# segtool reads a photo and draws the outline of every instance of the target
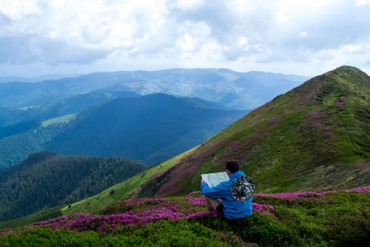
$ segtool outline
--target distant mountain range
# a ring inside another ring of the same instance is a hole
[[[48,150],[68,154],[93,155],[117,155],[132,159],[139,159],[151,164],[162,161],[202,142],[246,114],[251,109],[286,91],[303,82],[304,78],[300,76],[258,72],[241,73],[225,69],[171,69],[159,71],[143,71],[98,73],[81,76],[32,83],[26,82],[9,82],[0,84],[0,169],[20,162],[33,152]]]
[[[121,98],[113,100],[92,110],[83,113],[78,116],[75,122],[46,145],[46,149],[65,154],[101,155],[99,156],[117,155],[131,159],[139,159],[151,165],[167,159],[181,152],[199,144],[246,114],[244,111],[235,111],[206,108],[204,102],[200,100],[184,98],[178,98],[164,94],[154,94],[132,98]]]
[[[68,77],[71,77],[71,75],[66,76],[68,75],[49,74],[45,74],[47,75],[43,75],[34,77],[20,77],[14,76],[0,77],[0,83],[17,82],[38,82],[48,80],[56,80]],[[73,75],[76,76],[78,75]]]
[[[3,116],[3,126],[0,130],[0,167],[12,166],[20,162],[32,153],[46,150],[63,154],[99,156],[108,156],[115,155],[129,159],[142,160],[148,164],[153,165],[169,158],[199,144],[246,114],[246,111],[230,110],[225,110],[213,103],[193,98],[182,98],[161,94],[139,96],[133,93],[116,92],[115,94],[99,93],[95,92],[69,98],[49,107],[8,110],[2,110]],[[14,121],[12,125],[6,125],[10,122]]]
[[[308,78],[302,76],[260,72],[250,72],[242,73],[224,69],[168,69],[170,70],[150,71],[125,71],[101,73],[97,73],[55,80],[42,81],[37,83],[17,82],[0,83],[0,108],[8,108],[34,106],[55,103],[68,97],[103,89],[107,91],[128,91],[137,93],[143,95],[157,93],[163,93],[180,96],[195,97],[210,101],[215,101],[225,107],[233,109],[251,110],[270,100],[279,94],[284,93],[297,86]]]

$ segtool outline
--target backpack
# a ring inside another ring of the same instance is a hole
[[[241,176],[235,180],[231,189],[231,194],[234,199],[240,202],[242,202],[247,201],[252,195],[253,197],[253,192],[255,189],[255,185],[250,177],[245,176]]]

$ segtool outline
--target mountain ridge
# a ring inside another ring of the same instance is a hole
[[[78,94],[91,92],[96,90],[107,89],[117,91],[130,91],[143,95],[157,93],[163,93],[180,96],[195,97],[206,100],[219,102],[232,109],[236,109],[249,110],[269,100],[276,95],[287,91],[303,82],[307,77],[292,75],[286,75],[277,73],[257,72],[239,72],[223,69],[167,69],[169,70],[147,71],[124,71],[93,73],[85,75],[54,80],[43,81],[36,83],[25,83],[17,82],[0,84],[0,108],[5,107],[21,107],[44,104],[48,102],[56,102]],[[234,96],[226,100],[222,100],[228,93]],[[276,86],[269,89],[265,85],[261,85],[267,83]],[[256,75],[260,75],[263,83],[259,83],[260,78]],[[237,86],[234,82],[234,80],[238,80]],[[268,90],[263,93],[262,90]]]
[[[244,115],[244,111],[235,111],[204,108],[201,104],[197,103],[202,101],[175,97],[164,94],[153,94],[130,99],[124,98],[119,98],[107,103],[98,108],[94,109],[94,114],[90,115],[86,112],[86,117],[81,124],[72,129],[56,138],[52,145],[48,145],[46,149],[62,153],[69,153],[78,152],[86,155],[90,155],[89,151],[104,155],[111,153],[132,159],[140,159],[154,155],[154,149],[149,149],[141,143],[153,143],[157,150],[163,150],[162,154],[169,153],[174,154],[175,150],[171,150],[171,145],[177,145],[176,143],[183,142],[182,151],[200,143],[212,135],[208,133],[215,133],[222,129],[220,126],[226,126],[236,119]],[[168,154],[163,157],[153,157],[153,161],[147,158],[143,161],[154,164],[173,156]],[[99,143],[106,143],[106,136],[111,137],[110,144],[103,149]],[[95,147],[92,142],[85,142],[83,141],[89,139],[94,139],[98,145]],[[83,142],[75,145],[71,145],[72,141]],[[82,151],[77,151],[74,147],[78,147]],[[116,133],[109,133],[112,131],[116,131]],[[140,135],[140,133],[145,133],[145,135]]]
[[[200,99],[184,97],[177,97],[164,94],[158,94],[139,96],[135,94],[121,92],[105,97],[104,92],[94,93],[65,100],[44,110],[30,110],[28,115],[15,117],[13,121],[21,121],[20,124],[1,128],[0,133],[0,167],[15,165],[23,160],[31,153],[46,150],[62,154],[105,156],[115,155],[125,158],[144,161],[152,165],[162,161],[182,152],[200,143],[236,120],[245,115],[246,111],[228,110],[212,102],[208,102]],[[22,122],[27,116],[31,116],[29,124]],[[85,104],[75,105],[82,100]]]
[[[136,176],[121,184],[123,197],[129,197],[166,196],[184,194],[198,189],[199,178],[201,173],[212,172],[223,170],[223,164],[226,160],[235,159],[240,161],[243,169],[255,179],[258,192],[275,192],[311,190],[316,191],[352,188],[359,186],[367,185],[370,180],[368,142],[370,115],[365,111],[364,115],[353,117],[355,112],[360,112],[368,106],[370,95],[369,89],[370,79],[367,75],[356,68],[348,66],[344,66],[313,78],[302,85],[256,109],[207,141],[191,150],[150,169],[150,176],[142,180]],[[347,132],[353,136],[360,135],[355,139],[358,143],[353,146]],[[348,121],[353,125],[344,124],[337,119]],[[77,204],[80,209],[86,206],[87,199],[84,204]],[[100,194],[102,201],[110,196]],[[347,91],[341,87],[348,85],[351,90]],[[361,92],[356,91],[356,84],[361,88]],[[167,167],[163,169],[156,171],[159,167]],[[337,85],[333,90],[333,85]]]
[[[324,74],[326,80],[328,76],[341,74],[341,77],[333,77],[334,83],[338,80],[346,85],[347,81],[342,81],[343,76],[348,79],[348,75],[355,73],[355,77],[362,82],[355,82],[368,94],[358,97],[356,90],[345,94],[339,89],[335,92],[337,97],[332,99],[333,95],[327,94],[332,88],[323,88],[320,95],[316,97],[321,84],[316,82],[323,77],[316,77],[299,87],[283,95],[253,111],[226,130],[215,136],[203,145],[192,155],[187,158],[190,162],[185,160],[179,163],[172,171],[172,176],[176,177],[176,173],[183,174],[187,171],[199,171],[187,175],[197,178],[200,174],[199,167],[208,166],[209,171],[223,170],[222,164],[225,160],[236,159],[242,161],[242,168],[258,180],[260,189],[268,189],[272,192],[285,191],[281,187],[280,176],[286,177],[289,173],[292,186],[296,186],[295,181],[298,174],[305,174],[309,169],[314,169],[317,176],[330,171],[330,166],[325,165],[341,161],[345,167],[345,162],[351,162],[355,159],[360,163],[368,162],[369,153],[368,138],[369,132],[367,128],[370,115],[366,115],[362,122],[357,122],[356,129],[360,136],[357,140],[366,149],[357,154],[357,147],[351,146],[352,141],[348,137],[347,129],[351,127],[346,124],[337,126],[327,113],[343,118],[350,117],[350,113],[346,113],[346,109],[351,112],[355,106],[349,105],[355,99],[362,104],[356,105],[361,109],[365,109],[369,103],[362,100],[362,97],[368,98],[370,94],[369,88],[363,88],[363,79],[369,86],[370,80],[366,74],[361,72],[357,77],[359,70],[352,67],[345,66]],[[181,186],[177,186],[177,191],[167,192],[175,184],[181,184],[181,181],[172,180],[170,171],[169,178],[156,191],[156,195],[161,196],[179,193]],[[300,169],[293,173],[291,163],[299,164]],[[304,182],[306,189],[313,189],[316,187],[308,187],[312,177]],[[331,135],[337,135],[341,137],[332,144],[330,138],[336,138]],[[311,83],[316,86],[309,95],[305,90],[312,87]],[[190,188],[196,188],[197,179],[193,179]],[[274,183],[267,181],[263,177],[276,178]],[[316,189],[320,189],[320,184],[326,181],[317,181]],[[299,140],[290,133],[294,128]],[[333,167],[345,173],[345,168],[337,167]],[[304,109],[294,115],[296,108]],[[334,158],[332,150],[339,150]],[[283,142],[290,142],[291,144],[284,147]],[[304,146],[316,148],[314,150],[310,150]],[[342,101],[349,104],[348,105],[337,103]],[[331,186],[322,188],[328,190]],[[152,183],[159,185],[158,181]],[[370,173],[365,171],[368,177]],[[307,157],[303,160],[302,155]],[[347,149],[352,150],[351,154]],[[289,187],[289,183],[285,184]]]

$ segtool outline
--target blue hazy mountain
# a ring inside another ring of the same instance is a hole
[[[67,77],[71,77],[71,75],[67,76],[68,75],[50,74],[47,74],[38,76],[34,77],[24,77],[10,76],[0,77],[0,83],[17,82],[38,82],[48,80],[54,80],[61,79]],[[76,76],[75,74],[74,76]]]
[[[65,154],[97,156],[108,156],[115,155],[129,159],[142,160],[146,163],[151,165],[164,160],[199,144],[245,115],[247,111],[235,110],[225,110],[214,103],[194,98],[178,97],[162,94],[157,94],[141,96],[136,96],[131,93],[124,94],[121,91],[121,95],[101,104],[97,104],[80,112],[75,108],[76,112],[72,113],[73,105],[73,100],[68,101],[71,106],[67,107],[63,103],[58,103],[38,114],[36,119],[30,119],[26,122],[20,122],[19,125],[24,124],[22,131],[16,128],[9,130],[10,127],[3,127],[3,136],[0,140],[0,163],[3,167],[15,165],[32,153],[45,150]],[[51,112],[58,112],[65,115],[56,117],[51,115]],[[79,100],[77,105],[81,106]]]
[[[56,103],[62,99],[83,93],[88,93],[100,89],[106,89],[110,91],[129,91],[144,95],[156,93],[163,93],[181,96],[194,97],[217,102],[228,108],[249,110],[257,107],[277,96],[288,91],[304,82],[308,78],[302,76],[260,72],[249,72],[243,73],[225,69],[167,69],[169,70],[149,71],[121,71],[115,72],[97,73],[54,80],[41,81],[37,83],[17,82],[0,83],[0,108],[5,107],[20,107],[40,105],[52,102]]]
[[[123,71],[91,74],[67,78],[30,83],[26,82],[9,82],[0,84],[0,168],[17,164],[33,152],[47,150],[69,154],[102,155],[117,155],[131,159],[138,159],[153,164],[194,146],[226,127],[249,111],[302,83],[306,78],[301,76],[259,72],[241,73],[226,69],[170,69],[157,71]]]
[[[80,112],[89,108],[106,102],[118,97],[136,97],[140,95],[130,92],[114,92],[102,90],[98,90],[90,93],[81,94],[64,99],[56,103],[54,103],[36,106],[13,108],[0,108],[0,139],[9,136],[26,131],[39,125],[39,123],[46,120]]]

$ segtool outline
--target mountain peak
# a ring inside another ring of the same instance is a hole
[[[351,74],[356,73],[365,73],[358,68],[353,66],[346,65],[342,65],[344,66],[341,66],[331,71],[327,72],[328,73],[333,73],[331,72],[338,73],[353,73]]]
[[[355,67],[349,66],[342,66],[333,70],[312,78],[300,86],[294,89],[286,95],[293,94],[297,94],[301,96],[301,101],[298,105],[307,104],[305,103],[314,104],[321,103],[322,97],[326,95],[330,95],[337,98],[337,100],[344,100],[341,98],[351,95],[355,96],[362,93],[362,98],[367,99],[370,92],[369,90],[370,86],[370,77],[366,73]]]
[[[365,84],[370,85],[370,82],[369,77],[366,73],[359,69],[355,67],[351,66],[346,66],[346,65],[337,68],[324,74],[324,75],[329,77],[335,79],[341,78],[341,80],[349,80],[349,82],[361,84]]]

